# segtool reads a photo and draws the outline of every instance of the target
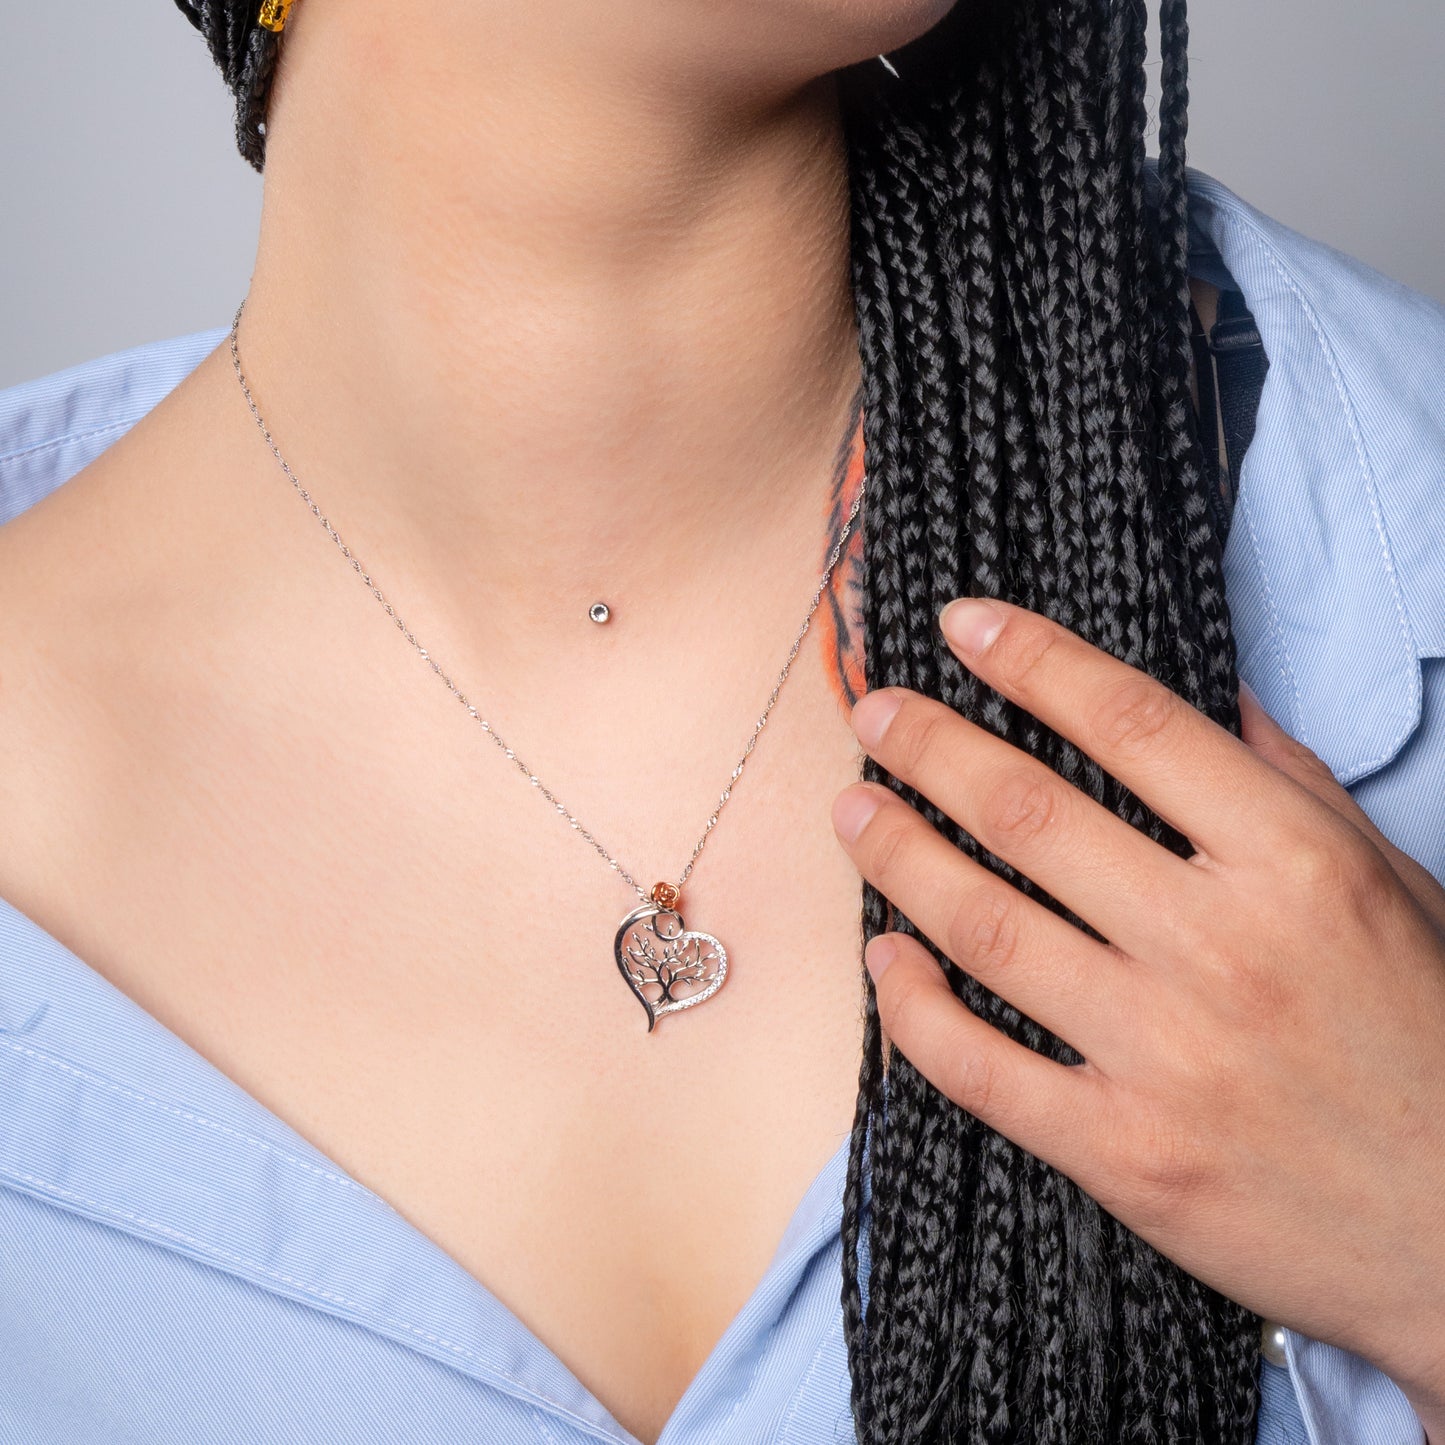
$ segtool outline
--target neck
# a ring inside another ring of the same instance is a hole
[[[242,366],[277,445],[350,542],[375,540],[391,571],[422,579],[433,600],[475,612],[479,595],[508,615],[574,629],[593,599],[659,618],[696,601],[702,575],[756,587],[762,569],[785,569],[788,597],[807,598],[822,556],[829,481],[853,420],[859,365],[849,270],[847,170],[833,78],[780,80],[768,90],[717,61],[718,36],[688,36],[696,58],[662,27],[650,47],[604,7],[580,6],[575,30],[559,44],[512,6],[423,6],[399,24],[394,7],[359,3],[294,9],[271,104],[261,242],[238,337]]]

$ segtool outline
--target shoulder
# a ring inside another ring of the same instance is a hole
[[[227,328],[219,327],[154,341],[97,357],[0,389],[0,526],[18,516],[91,462],[181,382],[224,338]]]
[[[160,340],[106,354],[0,389],[0,615],[13,625],[20,616],[31,622],[80,599],[92,583],[100,582],[104,557],[115,552],[114,540],[121,514],[141,511],[143,504],[134,489],[125,497],[115,483],[130,461],[133,475],[164,464],[153,438],[135,447],[127,435],[192,373],[225,334],[225,327]]]
[[[84,606],[102,592],[117,560],[123,534],[145,532],[148,498],[138,480],[165,467],[171,456],[155,435],[128,436],[215,348],[224,328],[165,339],[98,357],[0,389],[0,611],[9,648],[25,645],[25,632],[80,619]]]
[[[95,358],[0,389],[0,840],[25,839],[24,857],[0,843],[0,897],[29,897],[48,856],[60,870],[88,800],[104,795],[104,776],[116,739],[106,710],[123,694],[131,663],[124,643],[127,621],[146,617],[145,598],[156,593],[147,537],[149,500],[136,479],[162,464],[163,449],[154,438],[128,437],[139,421],[177,387],[226,333],[223,328],[164,340]]]
[[[1191,266],[1202,276],[1241,291],[1263,338],[1268,370],[1252,442],[1245,456],[1226,553],[1226,582],[1240,648],[1240,670],[1279,722],[1322,755],[1343,782],[1352,783],[1387,765],[1420,729],[1424,700],[1422,661],[1445,657],[1445,393],[1436,380],[1445,366],[1445,307],[1358,259],[1275,220],[1210,176],[1190,171]]]
[[[1359,463],[1384,479],[1401,507],[1419,499],[1411,489],[1419,474],[1445,462],[1445,390],[1437,382],[1445,356],[1445,304],[1390,278],[1358,258],[1273,219],[1210,176],[1190,170],[1191,261],[1201,276],[1242,291],[1267,343],[1271,374],[1275,376],[1274,420],[1303,434],[1318,420],[1348,429]],[[1402,470],[1408,473],[1399,487],[1389,481]]]
[[[1445,398],[1420,366],[1445,360],[1445,304],[1394,280],[1355,256],[1289,226],[1245,200],[1216,179],[1192,168],[1189,172],[1191,252],[1203,275],[1217,274],[1220,261],[1238,286],[1258,302],[1290,316],[1295,328],[1276,337],[1290,353],[1317,354],[1336,365],[1338,385],[1370,411],[1388,394],[1406,407],[1418,432],[1439,446],[1445,443]]]

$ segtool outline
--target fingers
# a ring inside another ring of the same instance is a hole
[[[1013,865],[1123,950],[1132,954],[1154,946],[1164,925],[1182,942],[1193,933],[1186,910],[1205,908],[1206,875],[1076,789],[1045,765],[940,703],[902,688],[868,692],[853,708],[853,726],[864,746],[892,774],[915,788],[967,830],[988,850]],[[907,899],[894,899],[909,912]]]
[[[1295,739],[1272,718],[1242,679],[1239,696],[1242,737],[1255,753],[1275,768],[1289,776],[1377,842],[1385,841],[1372,822],[1336,778],[1326,763],[1303,743]]]
[[[940,620],[943,634],[956,655],[982,680],[1084,750],[1208,856],[1225,862],[1269,856],[1279,846],[1285,833],[1298,830],[1299,792],[1243,743],[1148,674],[1095,647],[1046,617],[996,599],[960,598],[943,609]]]
[[[835,826],[855,865],[961,968],[1092,1060],[1117,1033],[1120,1018],[1111,1000],[1139,992],[1132,966],[1116,950],[1096,940],[965,855],[887,789],[865,784],[840,794],[834,809]],[[860,816],[871,802],[877,807],[860,823]]]
[[[1275,721],[1244,682],[1240,690],[1242,738],[1262,759],[1295,781],[1365,836],[1381,853],[1424,910],[1440,928],[1445,929],[1445,889],[1425,867],[1386,838],[1344,786],[1340,784],[1327,764],[1305,744],[1297,740]]]
[[[1002,1134],[1055,1167],[1072,1174],[1094,1149],[1093,1124],[1107,1113],[1100,1106],[1103,1080],[1089,1065],[1069,1066],[1054,1062],[1011,1039],[976,1016],[953,994],[936,962],[917,939],[892,932],[868,941],[867,960],[874,979],[880,1020],[886,1036],[940,1092]]]

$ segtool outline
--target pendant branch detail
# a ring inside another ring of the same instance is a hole
[[[659,1017],[698,1005],[715,995],[725,980],[728,964],[726,949],[714,935],[687,928],[677,906],[679,891],[674,885],[661,884],[654,888],[652,900],[632,910],[623,918],[616,933],[614,951],[619,970],[648,1015],[648,1032],[652,1032]]]

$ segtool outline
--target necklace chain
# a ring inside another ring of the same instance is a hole
[[[233,365],[250,410],[269,447],[292,484],[361,579],[411,645],[467,711],[533,786],[635,891],[645,904],[653,898],[627,869],[530,768],[458,688],[427,648],[423,647],[296,476],[278,448],[257,407],[241,367],[237,341],[239,324],[245,302],[244,297],[235,314],[230,331],[230,348]],[[859,511],[867,482],[866,472],[829,557],[802,624],[795,637],[762,712],[686,864],[673,887],[680,892],[741,775],[785,683]]]

